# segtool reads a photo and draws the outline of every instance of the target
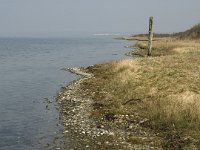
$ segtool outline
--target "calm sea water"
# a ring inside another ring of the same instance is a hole
[[[124,48],[124,45],[129,45],[131,42],[115,40],[111,37],[101,36],[89,36],[85,37],[81,37],[75,37],[59,39],[51,38],[47,39],[31,38],[0,38],[0,150],[11,150],[52,149],[56,148],[59,142],[54,139],[58,139],[62,132],[62,125],[60,125],[59,116],[55,100],[56,93],[59,91],[60,87],[65,85],[78,77],[62,70],[63,67],[85,66],[97,63],[101,63],[115,59],[123,58],[125,53],[130,50]]]

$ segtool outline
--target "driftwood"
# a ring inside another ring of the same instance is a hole
[[[123,105],[125,105],[131,102],[141,102],[143,100],[139,99],[131,99],[122,104]]]

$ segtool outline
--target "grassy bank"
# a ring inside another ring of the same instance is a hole
[[[153,44],[153,51],[152,56],[154,57],[159,56],[163,56],[176,54],[191,53],[198,52],[199,50],[200,45],[199,42],[200,40],[196,39],[197,40],[185,39],[181,39],[174,37],[166,37],[162,38],[155,38]],[[147,46],[147,42],[138,42],[134,45],[129,47],[135,48],[137,49],[130,54],[134,55],[139,55],[144,57],[148,53],[146,52]]]
[[[82,84],[82,89],[87,89],[84,94],[91,97],[94,100],[93,105],[93,110],[91,114],[91,119],[98,119],[105,118],[113,123],[121,115],[134,116],[131,118],[127,117],[120,123],[125,126],[128,120],[133,122],[134,124],[152,131],[159,137],[163,139],[161,143],[162,147],[168,149],[200,149],[200,130],[200,75],[200,41],[186,39],[182,40],[172,37],[166,37],[153,41],[153,57],[143,57],[132,59],[127,59],[118,61],[114,61],[110,63],[97,65],[87,68],[86,71],[94,74],[94,77],[87,80]],[[137,43],[133,46],[139,49],[131,53],[135,55],[145,56],[147,43],[143,41]],[[134,144],[136,142],[141,142],[133,137],[131,138],[126,139]]]

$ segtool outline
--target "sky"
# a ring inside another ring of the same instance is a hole
[[[24,36],[28,37],[35,36],[53,36],[60,37],[75,33],[92,33],[90,34],[99,33],[146,33],[148,29],[148,19],[150,16],[154,16],[154,30],[158,33],[170,33],[183,31],[191,27],[196,24],[200,23],[200,0],[127,0],[0,0],[0,37],[18,37]]]

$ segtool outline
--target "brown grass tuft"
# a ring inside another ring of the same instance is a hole
[[[112,62],[112,67],[115,72],[122,72],[124,70],[137,71],[139,68],[139,66],[135,60],[131,59],[125,59],[123,60]]]

